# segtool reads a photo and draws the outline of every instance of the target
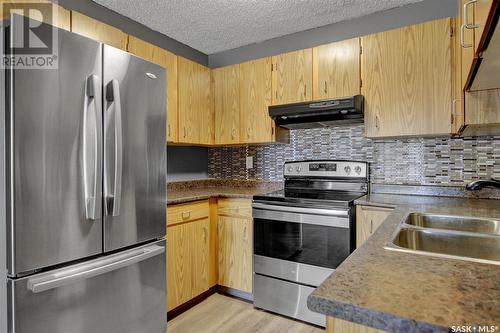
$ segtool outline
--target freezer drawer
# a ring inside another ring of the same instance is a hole
[[[9,306],[9,333],[164,333],[166,329],[165,280],[165,241],[155,243],[83,263],[53,271],[15,280],[8,280]]]
[[[326,316],[313,312],[307,308],[307,298],[314,290],[314,288],[273,278],[257,274],[254,274],[253,288],[254,296],[254,305],[255,307],[270,311],[325,327],[326,325]]]

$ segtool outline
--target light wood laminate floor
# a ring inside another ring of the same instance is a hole
[[[214,294],[199,304],[168,322],[167,333],[254,333],[324,333],[323,329],[263,311],[254,309],[252,304],[236,299],[218,294]]]

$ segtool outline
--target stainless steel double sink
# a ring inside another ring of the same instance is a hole
[[[500,220],[485,218],[414,213],[410,213],[407,217],[398,227],[391,241],[384,248],[389,250],[448,258],[459,259],[500,265]]]

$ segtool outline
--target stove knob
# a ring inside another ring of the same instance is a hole
[[[288,166],[287,171],[289,172],[293,172],[293,167],[292,166]]]
[[[360,166],[356,166],[355,168],[355,172],[359,175],[360,174],[362,170]]]
[[[297,165],[295,170],[297,171],[295,172],[301,172],[301,166],[299,165]]]
[[[344,171],[348,174],[350,174],[351,170],[351,167],[350,166],[346,166],[344,169]]]

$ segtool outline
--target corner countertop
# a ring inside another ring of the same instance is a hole
[[[254,195],[266,193],[281,189],[284,183],[278,182],[250,181],[222,180],[209,179],[203,180],[167,183],[167,204],[173,204],[208,199],[214,197],[239,198],[247,198],[251,199]]]
[[[488,200],[378,194],[372,194],[357,200],[357,204],[394,207],[395,209],[375,233],[359,248],[349,256],[323,284],[314,291],[308,299],[308,307],[312,310],[330,316],[387,331],[404,333],[415,332],[449,332],[451,326],[464,325],[491,325],[500,327],[500,266],[453,259],[447,259],[386,250],[383,248],[390,240],[397,227],[409,213],[416,212],[500,218],[500,200]]]

